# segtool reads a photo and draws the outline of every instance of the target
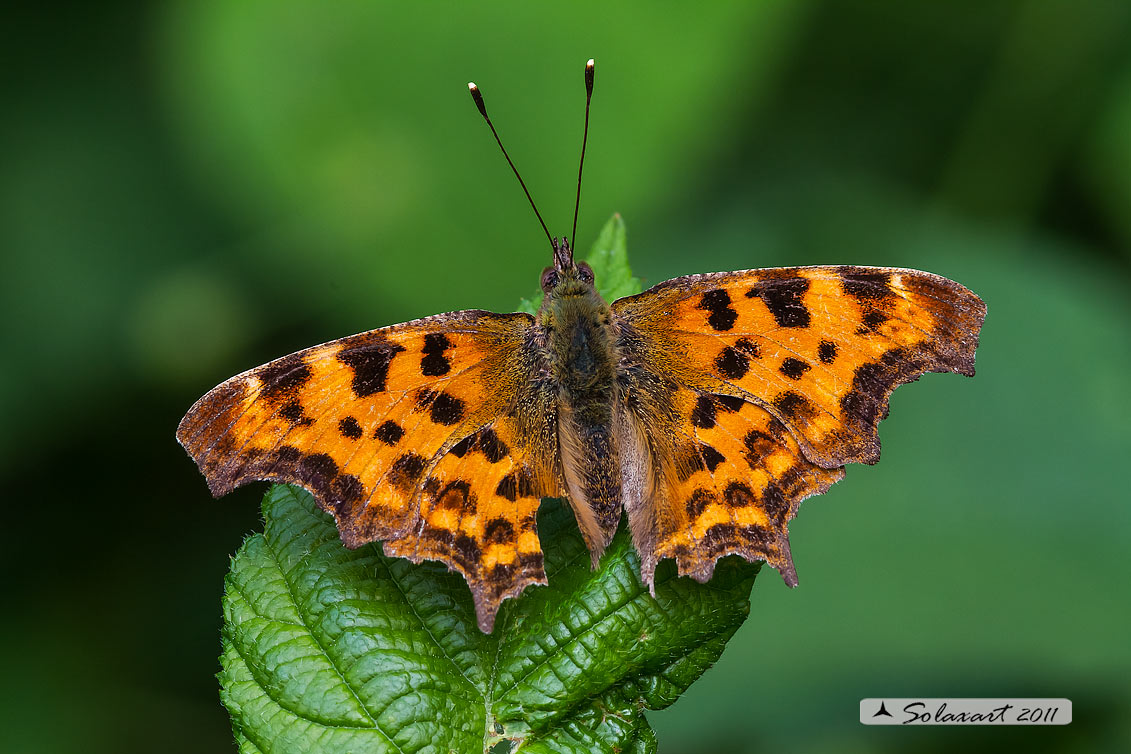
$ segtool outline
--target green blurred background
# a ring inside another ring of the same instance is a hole
[[[751,616],[716,666],[671,710],[650,714],[665,752],[860,751],[1126,751],[1131,742],[1131,505],[1123,478],[1131,460],[1131,5],[1124,2],[816,2],[492,4],[170,0],[150,3],[51,3],[9,12],[0,32],[4,112],[0,122],[0,347],[0,472],[4,493],[4,619],[0,623],[0,750],[7,752],[232,752],[228,719],[218,700],[219,599],[229,556],[258,524],[259,484],[216,503],[172,436],[179,417],[205,390],[236,372],[316,342],[441,311],[472,307],[506,311],[535,290],[547,243],[464,89],[473,78],[555,234],[568,232],[582,117],[582,64],[592,55],[599,63],[578,242],[585,249],[613,211],[626,217],[634,269],[650,283],[693,272],[819,262],[919,267],[959,280],[983,296],[989,307],[975,380],[935,374],[895,394],[878,467],[854,467],[826,496],[806,502],[791,531],[801,588],[789,591],[769,569],[755,586]],[[1075,702],[1072,726],[1040,729],[867,729],[856,722],[859,698],[879,696],[1067,696]]]

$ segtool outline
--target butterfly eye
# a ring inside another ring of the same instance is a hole
[[[548,293],[553,287],[557,285],[559,278],[556,269],[552,267],[546,267],[543,271],[541,277],[541,287],[544,293]]]
[[[594,273],[591,267],[586,262],[581,262],[577,264],[579,277],[584,283],[591,284],[594,282]]]

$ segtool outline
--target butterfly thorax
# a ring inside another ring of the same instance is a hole
[[[543,302],[538,314],[538,325],[547,350],[546,356],[562,407],[587,422],[607,423],[611,415],[612,395],[617,362],[616,338],[611,325],[611,308],[596,290],[593,269],[584,262],[574,263],[568,243],[564,238],[555,244],[554,265],[545,269],[542,274]]]
[[[539,319],[545,334],[552,374],[562,399],[580,409],[579,402],[594,401],[608,403],[614,379],[614,368],[617,361],[615,353],[615,339],[611,331],[609,306],[593,289],[572,291],[572,282],[560,287],[570,292],[548,296]]]

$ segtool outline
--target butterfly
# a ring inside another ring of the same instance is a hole
[[[680,573],[706,583],[720,558],[731,553],[771,564],[791,587],[797,584],[787,529],[802,499],[824,492],[843,476],[846,463],[876,463],[881,452],[877,429],[894,388],[932,371],[972,375],[985,304],[965,286],[928,272],[883,267],[821,266],[745,270],[678,277],[608,304],[596,291],[593,268],[575,259],[569,240],[551,238],[552,262],[540,275],[544,299],[537,314],[458,311],[376,329],[299,351],[233,377],[204,395],[185,415],[176,434],[218,497],[253,479],[302,485],[335,520],[347,548],[380,541],[388,555],[442,562],[466,578],[480,629],[490,633],[500,604],[533,584],[547,584],[535,517],[542,497],[565,498],[596,566],[625,513],[644,582],[653,593],[657,562],[673,557]],[[592,92],[592,60],[587,67],[587,93]]]

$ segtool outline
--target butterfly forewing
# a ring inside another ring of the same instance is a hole
[[[928,372],[956,372],[972,376],[978,335],[986,308],[980,299],[961,285],[936,275],[907,269],[828,266],[758,270],[690,276],[665,282],[641,294],[614,302],[614,310],[666,353],[661,365],[686,386],[745,397],[762,405],[789,428],[812,461],[831,468],[851,462],[875,463],[879,456],[878,423],[885,415],[891,390]]]
[[[537,403],[534,358],[527,343],[532,317],[524,314],[501,315],[475,311],[447,314],[360,334],[301,351],[232,378],[205,395],[182,420],[177,437],[202,469],[213,493],[218,496],[249,480],[271,480],[298,484],[312,491],[322,508],[335,515],[344,542],[351,547],[382,539],[388,551],[417,560],[435,558],[464,574],[471,586],[481,626],[489,632],[500,601],[531,583],[545,583],[533,516],[541,497],[557,492],[550,462],[554,449],[539,446],[542,437],[520,425],[516,405]],[[528,413],[548,415],[536,407]]]

